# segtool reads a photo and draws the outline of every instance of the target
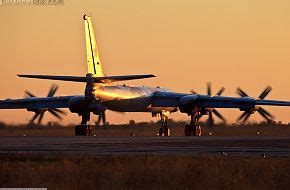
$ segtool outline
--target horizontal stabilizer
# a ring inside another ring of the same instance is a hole
[[[132,75],[114,76],[97,77],[93,77],[93,82],[96,83],[109,83],[121,81],[132,80],[142,79],[155,77],[155,75],[150,74],[147,74],[143,75]],[[42,75],[18,75],[19,77],[32,78],[40,79],[57,80],[63,81],[80,82],[87,82],[87,78],[86,77],[76,76],[60,76]]]

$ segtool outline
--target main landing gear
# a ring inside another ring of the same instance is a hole
[[[160,114],[161,120],[161,128],[159,130],[158,136],[171,136],[171,132],[169,128],[168,127],[168,116],[166,114],[162,113]]]
[[[184,129],[185,135],[186,136],[201,136],[201,127],[198,123],[198,122],[201,117],[201,115],[199,114],[195,114],[193,115],[192,113],[191,118],[190,124],[185,126],[185,131]]]
[[[82,116],[82,120],[81,125],[77,125],[75,128],[75,136],[91,136],[92,134],[92,130],[90,125],[87,125],[87,123],[90,119],[90,113],[84,113],[80,116]]]

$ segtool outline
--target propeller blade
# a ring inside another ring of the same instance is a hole
[[[213,115],[212,112],[209,112],[209,116],[207,121],[210,126],[212,126],[214,123]]]
[[[264,118],[268,121],[270,121],[274,119],[274,116],[264,109],[260,107],[258,110],[258,113]]]
[[[217,93],[216,95],[219,96],[223,95],[222,94],[225,90],[225,88],[223,86]]]
[[[48,110],[50,113],[56,117],[61,120],[64,119],[54,110]]]
[[[215,109],[213,109],[212,112],[219,118],[224,122],[226,122],[226,119]]]
[[[260,110],[261,110],[272,119],[276,118],[270,113],[261,107],[260,106]]]
[[[268,88],[267,86],[261,94],[260,93],[259,99],[263,99],[271,92],[272,88],[273,87],[268,86]]]
[[[192,90],[189,91],[193,94],[197,94],[197,92],[192,89]]]
[[[207,95],[211,96],[212,93],[210,92],[212,91],[211,88],[211,83],[207,83]]]
[[[237,122],[240,122],[247,114],[246,110],[245,113],[244,111],[242,115],[241,113],[241,115],[237,120]]]
[[[53,97],[57,90],[58,90],[58,86],[53,84],[49,91],[48,95],[46,96],[49,97]]]
[[[236,91],[238,95],[240,95],[242,97],[248,97],[247,93],[240,88],[238,87]]]
[[[44,115],[44,111],[43,113],[41,113],[38,120],[38,124],[40,124],[42,121]]]
[[[270,120],[267,115],[263,112],[259,110],[258,109],[258,113],[267,121],[269,121]]]
[[[37,97],[35,95],[30,92],[31,91],[26,90],[25,93],[26,96],[29,97]]]
[[[247,113],[243,120],[242,119],[242,123],[244,123],[248,120],[251,115],[250,113],[246,112]]]
[[[64,111],[57,108],[53,109],[51,109],[58,113],[65,115],[66,115],[68,114]]]
[[[29,123],[33,123],[35,120],[35,118],[36,120],[39,115],[39,113],[35,113],[33,117],[32,118]]]
[[[54,90],[54,86],[52,86],[49,91],[47,97],[51,97],[51,93],[52,94]]]

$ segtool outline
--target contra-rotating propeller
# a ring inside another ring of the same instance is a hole
[[[224,122],[226,122],[226,120],[220,113],[220,112],[216,111],[218,110],[214,108],[214,109],[209,110],[208,113],[208,117],[207,121],[209,125],[213,125],[214,124],[214,120],[213,115],[217,116],[220,119]],[[207,83],[207,95],[212,96],[212,90],[211,83]],[[222,94],[225,90],[225,89],[223,86],[216,94],[216,96],[221,96]],[[197,94],[196,91],[192,90],[191,91],[192,94]]]
[[[257,111],[267,122],[272,122],[274,120],[274,116],[263,108],[259,106],[256,106],[256,107],[250,110],[244,112],[237,120],[237,122],[241,122],[244,123],[248,120],[251,115]],[[267,86],[262,92],[258,98],[258,99],[262,100],[271,92],[272,88],[273,87]],[[237,88],[236,93],[242,97],[249,97],[247,93],[243,90],[241,88]]]
[[[38,120],[38,124],[40,124],[43,118],[46,111],[47,111],[60,120],[61,120],[64,118],[60,115],[66,115],[66,112],[56,108],[52,108],[54,109],[37,109],[29,110],[27,111],[31,111],[35,112],[34,116],[32,118],[29,123],[33,123],[37,118]],[[57,90],[58,90],[58,86],[53,84],[50,89],[48,93],[47,97],[53,97]],[[34,94],[27,90],[25,92],[25,97],[28,98],[32,98],[37,97]]]

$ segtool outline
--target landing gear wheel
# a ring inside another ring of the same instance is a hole
[[[201,126],[199,125],[197,125],[195,131],[195,136],[196,136],[200,137],[201,135]]]
[[[86,136],[92,136],[92,130],[90,125],[87,125],[86,130]]]
[[[201,136],[201,127],[202,126],[198,125],[198,122],[201,116],[198,112],[197,114],[193,114],[191,115],[191,119],[190,124],[185,126],[184,132],[185,136]]]
[[[165,114],[164,116],[163,113],[160,113],[161,119],[161,128],[159,129],[158,136],[171,136],[171,131],[168,127],[168,118]]]
[[[192,125],[191,128],[191,136],[197,136],[196,133],[196,125]]]
[[[92,130],[90,126],[91,125],[77,125],[75,128],[75,136],[91,136],[92,134]]]
[[[164,129],[164,136],[171,136],[171,130],[167,127],[165,128]]]
[[[158,136],[171,136],[171,130],[167,127],[162,127],[159,129]]]
[[[200,137],[201,135],[201,126],[199,125],[194,125],[192,126],[186,126],[185,128],[186,132],[185,130],[185,136],[196,136]]]
[[[77,125],[75,128],[75,136],[86,136],[83,134],[86,134],[86,127],[83,125]]]
[[[163,136],[163,131],[164,133],[163,128],[162,126],[159,130],[158,136]]]
[[[186,125],[184,129],[184,132],[185,136],[191,136],[191,126],[190,125]]]

